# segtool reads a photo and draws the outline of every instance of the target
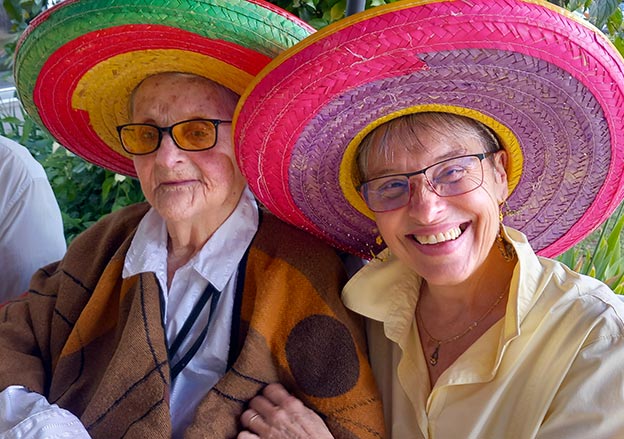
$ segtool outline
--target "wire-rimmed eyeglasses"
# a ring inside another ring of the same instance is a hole
[[[385,212],[400,208],[408,204],[411,198],[412,186],[409,180],[416,175],[423,174],[429,188],[437,195],[441,197],[448,197],[460,195],[473,191],[483,184],[483,159],[499,151],[464,155],[443,160],[420,170],[408,173],[382,176],[363,182],[358,188],[368,207],[375,212]]]

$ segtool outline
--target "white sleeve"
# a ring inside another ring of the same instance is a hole
[[[0,137],[0,280],[0,303],[17,296],[26,291],[32,275],[39,268],[62,258],[66,249],[61,212],[42,166],[32,158],[25,148]]]
[[[21,386],[11,386],[0,392],[0,439],[18,439],[22,438],[37,439],[65,438],[80,439],[91,439],[85,428],[77,417],[68,411],[48,402],[42,395],[32,392]]]

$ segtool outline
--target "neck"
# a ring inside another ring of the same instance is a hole
[[[419,301],[419,306],[424,315],[435,315],[438,322],[443,325],[447,323],[463,321],[477,315],[485,309],[490,307],[503,291],[507,291],[515,265],[515,261],[506,262],[497,248],[493,247],[488,257],[482,266],[469,278],[458,284],[450,285],[437,285],[431,284],[424,280],[421,289],[421,297]]]
[[[211,221],[205,218],[198,222],[188,221],[167,222],[168,241],[167,246],[168,253],[167,258],[167,282],[170,286],[174,274],[177,269],[186,264],[205,244],[226,219]]]
[[[482,266],[469,278],[457,285],[431,285],[424,280],[421,286],[420,295],[415,312],[423,353],[427,362],[430,384],[432,388],[443,373],[449,367],[477,340],[491,327],[505,315],[509,286],[515,264],[514,260],[506,262],[498,248],[493,248]]]

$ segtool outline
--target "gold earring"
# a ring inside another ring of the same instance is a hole
[[[506,203],[504,202],[499,205],[499,230],[496,239],[496,243],[505,261],[508,262],[512,261],[515,257],[515,251],[512,245],[508,242],[507,242],[503,236],[503,222],[504,218],[503,205]]]
[[[376,255],[373,250],[369,248],[369,251],[373,259],[383,262],[387,259],[387,256],[381,257],[379,257],[377,253]],[[383,243],[383,239],[380,234],[375,238],[375,242],[379,248]]]

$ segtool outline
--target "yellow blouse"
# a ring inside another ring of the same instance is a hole
[[[431,389],[415,318],[415,311],[421,278],[391,255],[383,262],[375,259],[354,276],[343,290],[343,299],[348,308],[366,317],[372,366],[382,394],[388,436],[394,439],[462,439],[593,438],[597,439],[624,438],[624,303],[604,284],[592,278],[575,273],[559,262],[536,256],[522,233],[508,228],[505,234],[516,250],[519,260],[514,272],[505,316],[485,333],[445,371]]]

